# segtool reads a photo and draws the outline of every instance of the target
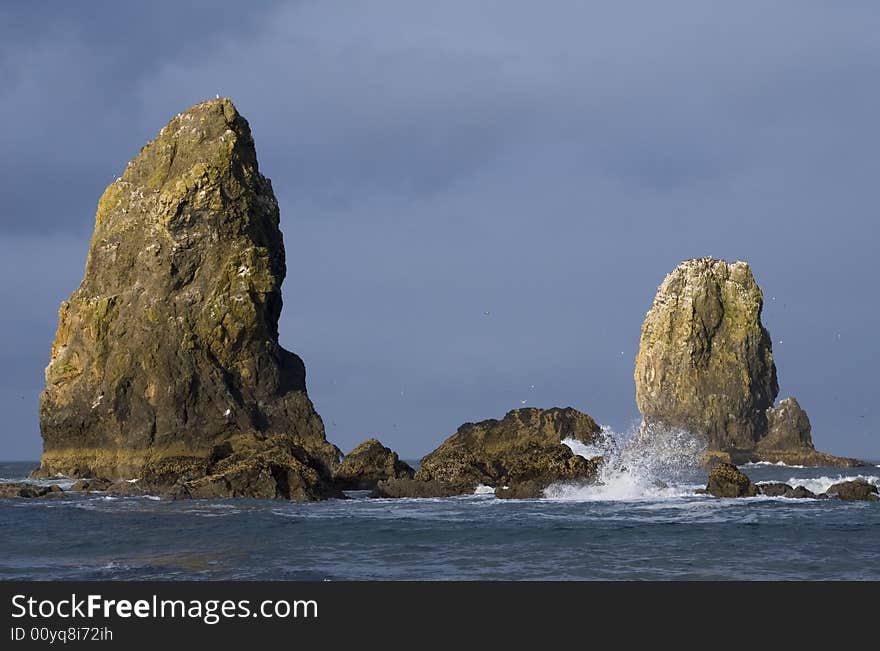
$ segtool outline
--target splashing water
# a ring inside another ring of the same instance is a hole
[[[580,501],[655,499],[665,497],[692,495],[695,488],[704,485],[705,480],[698,463],[706,448],[705,442],[693,434],[684,430],[642,425],[629,434],[621,434],[603,426],[603,443],[589,446],[573,439],[562,440],[574,453],[589,458],[604,456],[605,460],[599,474],[598,482],[593,485],[555,484],[547,488],[544,495],[550,499]]]

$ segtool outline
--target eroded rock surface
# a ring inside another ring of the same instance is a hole
[[[320,497],[340,451],[326,441],[323,424],[306,393],[305,368],[301,358],[278,345],[278,320],[282,309],[281,286],[286,270],[278,207],[270,181],[260,174],[250,127],[229,99],[208,100],[174,117],[100,197],[84,278],[78,289],[60,306],[58,327],[40,401],[40,421],[44,447],[40,473],[81,477],[138,478],[157,487],[204,479],[214,495],[259,494],[298,499]],[[278,463],[265,460],[281,448],[285,451]]]

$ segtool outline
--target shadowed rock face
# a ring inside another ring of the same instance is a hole
[[[281,286],[286,270],[278,207],[270,181],[260,174],[249,126],[228,98],[204,102],[174,117],[128,166],[121,178],[110,184],[100,199],[83,282],[59,310],[59,323],[40,401],[40,422],[44,445],[41,472],[88,476],[192,479],[214,474],[214,465],[240,451],[281,445],[298,459],[279,470],[267,460],[261,472],[284,474],[294,465],[316,466],[322,476],[338,459],[338,449],[326,442],[323,425],[306,393],[304,364],[299,357],[279,346],[277,322],[282,309]],[[301,446],[305,454],[290,452],[289,445]]]
[[[703,258],[683,262],[664,279],[643,324],[635,371],[637,404],[647,425],[685,429],[705,437],[709,457],[736,462],[767,460],[814,465],[855,465],[860,462],[816,452],[811,439],[809,419],[794,399],[785,400],[774,410],[778,387],[770,336],[761,323],[763,296],[747,263]]]

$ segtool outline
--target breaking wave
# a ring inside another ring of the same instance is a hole
[[[746,468],[764,466],[784,467],[791,468],[802,469],[806,467],[803,465],[790,465],[785,463],[781,461],[776,462],[762,461],[756,462],[751,462],[739,465],[740,468]]]
[[[871,475],[861,475],[847,476],[839,475],[835,477],[824,476],[812,478],[792,477],[784,482],[792,486],[803,486],[809,490],[816,494],[824,493],[833,485],[841,482],[850,481],[861,479],[880,487],[880,477]]]
[[[603,427],[603,442],[598,445],[588,446],[573,439],[562,440],[574,453],[589,458],[603,456],[605,460],[599,474],[598,483],[589,485],[555,484],[546,489],[545,498],[557,500],[590,501],[618,501],[663,498],[692,495],[695,488],[705,485],[705,473],[700,468],[699,461],[706,448],[702,439],[684,430],[642,426],[627,434],[621,434]]]

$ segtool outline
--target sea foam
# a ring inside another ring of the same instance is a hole
[[[699,470],[699,460],[705,449],[705,444],[692,434],[683,430],[641,427],[628,434],[621,434],[603,427],[604,443],[597,446],[588,446],[573,439],[562,440],[574,453],[587,458],[603,456],[605,460],[600,470],[597,483],[589,485],[562,483],[552,485],[544,491],[547,499],[579,501],[620,501],[691,496],[698,485],[694,481]]]

